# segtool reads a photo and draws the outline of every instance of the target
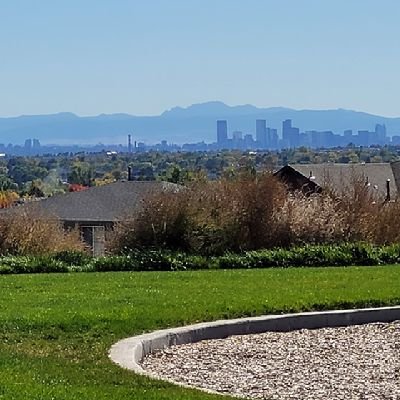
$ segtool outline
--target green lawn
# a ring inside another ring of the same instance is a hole
[[[137,376],[112,364],[107,355],[109,347],[119,339],[146,331],[200,321],[280,312],[362,306],[400,304],[400,266],[381,267],[281,269],[146,273],[92,273],[0,276],[0,399],[36,400],[167,399],[216,399],[220,397],[180,388],[164,383]]]

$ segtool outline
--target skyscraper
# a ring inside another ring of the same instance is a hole
[[[292,127],[292,120],[288,119],[282,122],[282,139],[285,141],[290,142],[291,131]]]
[[[292,120],[288,119],[282,122],[282,138],[285,146],[292,148],[298,147],[300,135],[299,128],[292,127]]]
[[[245,134],[243,139],[245,148],[249,150],[252,149],[254,149],[254,140],[252,134]]]
[[[263,149],[267,148],[267,135],[266,120],[262,119],[257,119],[256,122],[256,144],[259,148]]]
[[[31,150],[32,148],[32,139],[26,139],[25,142],[24,146],[25,150]]]
[[[376,124],[375,129],[375,135],[377,140],[377,144],[382,145],[384,145],[386,141],[386,128],[385,124]]]
[[[223,147],[226,146],[228,140],[228,136],[227,121],[225,120],[218,120],[217,123],[217,143],[219,147]]]
[[[242,131],[235,131],[232,133],[232,137],[234,141],[237,141],[242,140],[243,135]]]
[[[268,132],[269,144],[269,148],[276,149],[278,148],[279,140],[277,129],[269,128],[267,128]]]
[[[132,139],[131,134],[128,134],[128,153],[132,153]]]

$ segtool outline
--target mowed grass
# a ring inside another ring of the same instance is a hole
[[[137,376],[114,365],[108,358],[109,347],[119,339],[151,330],[201,321],[281,312],[400,304],[400,266],[381,267],[322,268],[175,272],[65,274],[0,276],[0,399],[30,400],[171,399],[216,399],[220,397]]]

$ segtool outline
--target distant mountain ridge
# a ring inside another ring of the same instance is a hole
[[[282,107],[276,107],[264,109],[248,104],[235,106],[229,106],[222,102],[216,101],[204,103],[194,104],[186,108],[180,107],[175,107],[170,110],[164,112],[162,115],[168,117],[172,116],[177,117],[182,116],[186,117],[212,116],[217,117],[221,115],[251,115],[266,111],[267,112],[290,110]]]
[[[341,109],[325,110],[298,110],[282,107],[259,108],[250,104],[235,106],[230,106],[218,101],[213,101],[184,107],[175,107],[157,116],[136,116],[122,113],[114,114],[101,114],[97,116],[79,116],[68,112],[46,115],[23,115],[18,117],[0,118],[0,143],[22,144],[26,138],[37,138],[43,143],[63,144],[118,143],[126,144],[126,136],[131,133],[133,140],[142,141],[148,144],[156,143],[164,139],[171,143],[186,143],[202,141],[211,142],[215,141],[216,135],[216,119],[227,119],[229,132],[240,130],[246,133],[255,133],[255,119],[266,119],[268,126],[275,128],[280,132],[282,121],[286,119],[292,119],[294,126],[299,127],[301,131],[312,130],[331,130],[337,133],[343,133],[344,129],[363,130],[373,130],[376,123],[385,123],[389,135],[400,134],[400,118],[389,118],[357,111]]]

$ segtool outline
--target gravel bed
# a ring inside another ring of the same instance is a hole
[[[156,376],[177,382],[236,396],[255,399],[293,399],[304,400],[308,399],[347,400],[400,400],[400,321],[392,323],[378,323],[356,326],[293,331],[285,333],[275,332],[242,336],[233,336],[226,339],[213,340],[171,347],[150,355],[143,360],[142,367]]]

